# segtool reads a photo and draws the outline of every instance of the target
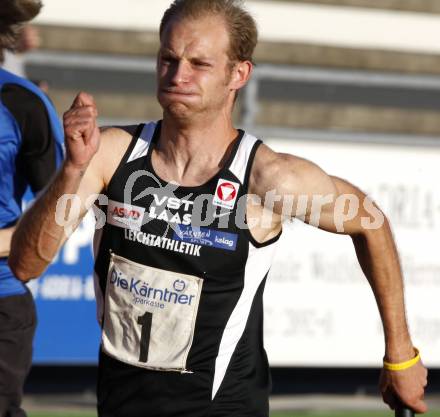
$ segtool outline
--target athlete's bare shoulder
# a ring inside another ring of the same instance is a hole
[[[285,184],[293,181],[297,181],[299,177],[307,167],[310,162],[304,159],[294,155],[276,152],[267,145],[261,144],[257,150],[251,172],[250,181],[250,191],[259,194],[264,194],[268,191],[276,189],[277,190],[282,189]]]
[[[266,145],[262,144],[257,150],[251,172],[249,188],[250,193],[264,197],[267,192],[274,191],[279,195],[320,193],[324,194],[333,188],[331,180],[317,165],[310,161],[295,155],[276,152]]]
[[[137,126],[122,126],[120,127],[104,127],[100,128],[101,134],[101,139],[100,148],[96,156],[97,160],[96,163],[99,167],[103,176],[104,184],[107,185],[115,172],[129,145],[136,130]]]

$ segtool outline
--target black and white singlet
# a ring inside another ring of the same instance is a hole
[[[96,263],[95,272],[99,319],[103,328],[98,385],[98,408],[100,416],[139,417],[211,416],[216,417],[267,417],[270,377],[266,354],[263,345],[263,289],[279,236],[263,244],[257,243],[246,227],[246,197],[250,172],[255,153],[261,141],[242,131],[235,142],[229,159],[218,173],[205,184],[193,187],[183,187],[165,182],[156,175],[151,163],[151,153],[160,135],[160,122],[140,126],[107,189],[108,202],[106,224],[95,236]]]

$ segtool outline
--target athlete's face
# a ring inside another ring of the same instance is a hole
[[[166,114],[179,119],[190,119],[196,116],[204,115],[208,117],[215,112],[227,111],[233,97],[236,86],[232,79],[231,65],[227,53],[229,45],[229,36],[224,22],[220,17],[208,16],[198,19],[173,19],[167,26],[162,34],[161,45],[158,56],[158,99]]]

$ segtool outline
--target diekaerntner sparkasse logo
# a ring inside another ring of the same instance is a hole
[[[219,179],[216,189],[213,201],[214,206],[217,206],[228,209],[233,209],[237,200],[238,192],[240,184],[223,179]]]
[[[181,292],[185,290],[186,286],[186,285],[185,281],[181,280],[176,280],[175,282],[174,280],[173,286],[176,291]]]

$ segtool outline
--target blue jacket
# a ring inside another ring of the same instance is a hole
[[[41,90],[31,82],[6,71],[0,68],[0,229],[11,227],[17,222],[22,213],[23,196],[29,186],[34,193],[39,191],[45,186],[61,163],[63,156],[63,130],[53,105]],[[7,258],[0,258],[0,297],[21,294],[26,291],[24,285],[15,278],[7,264]]]

